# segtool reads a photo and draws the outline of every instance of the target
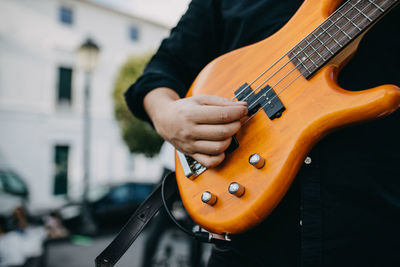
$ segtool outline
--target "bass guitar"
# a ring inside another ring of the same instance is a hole
[[[236,234],[255,226],[268,216],[284,196],[311,148],[322,138],[335,129],[358,122],[376,119],[394,112],[400,105],[400,88],[394,85],[384,85],[362,91],[347,91],[338,86],[336,79],[339,71],[356,51],[360,40],[369,28],[398,4],[399,0],[306,0],[287,24],[272,36],[255,44],[232,51],[214,60],[203,69],[190,88],[187,97],[203,94],[211,94],[248,102],[249,117],[235,137],[223,163],[215,168],[207,169],[195,160],[180,153],[176,153],[176,172],[178,188],[185,207],[193,219],[202,227],[213,233],[222,234]]]

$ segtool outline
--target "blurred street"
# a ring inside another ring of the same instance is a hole
[[[111,241],[114,235],[109,235],[107,236],[94,238],[93,240],[89,241],[85,244],[79,244],[75,243],[70,240],[61,241],[49,244],[48,249],[48,267],[75,267],[94,266],[94,259]],[[140,265],[142,257],[144,235],[140,235],[136,243],[131,247],[116,266],[128,266],[135,267]]]
[[[189,0],[156,0],[152,1],[134,0],[73,0],[69,1],[51,0],[2,0],[0,4],[0,212],[0,267],[79,267],[94,266],[94,259],[110,242],[131,215],[153,190],[165,170],[174,170],[174,152],[172,147],[161,156],[159,152],[163,141],[152,128],[132,117],[123,97],[125,91],[138,77],[151,56],[187,7]],[[155,257],[148,256],[154,266],[189,266],[191,244],[183,234],[171,229],[163,222],[153,228],[153,236],[150,229],[143,233],[116,266],[141,266],[145,244],[149,247],[158,244]],[[202,257],[208,258],[209,250]]]
[[[47,254],[48,267],[81,267],[94,266],[94,259],[111,241],[114,235],[106,235],[91,239],[81,238],[62,241],[49,244]],[[189,267],[188,259],[189,251],[189,239],[182,234],[175,231],[168,231],[163,238],[155,258],[153,266]],[[141,265],[144,244],[148,231],[144,231],[116,265],[118,267],[140,267]],[[203,251],[202,262],[205,263],[209,257],[211,245],[203,245]],[[168,261],[164,261],[168,252],[171,254]]]

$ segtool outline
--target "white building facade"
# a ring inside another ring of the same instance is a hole
[[[159,160],[137,156],[133,159],[121,138],[118,126],[113,115],[112,89],[120,68],[129,56],[138,55],[155,51],[163,37],[169,33],[169,29],[165,26],[118,11],[84,0],[0,0],[0,154],[10,167],[22,176],[29,188],[32,208],[49,208],[65,200],[65,196],[76,197],[81,194],[83,182],[83,105],[84,73],[77,68],[77,48],[90,36],[100,47],[99,64],[92,76],[91,91],[91,146],[90,181],[92,185],[127,180],[156,181],[161,171]]]

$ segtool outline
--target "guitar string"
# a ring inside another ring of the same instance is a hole
[[[242,124],[242,126],[244,125],[252,118],[261,110],[268,104],[269,104],[285,90],[294,82],[301,76],[303,75],[301,73],[296,77],[288,84],[282,89],[280,90],[276,96],[275,96],[265,104],[255,113]],[[382,4],[386,4],[386,3],[391,0],[387,0]],[[378,10],[373,10],[373,14],[374,13]],[[358,14],[351,19],[351,20],[355,18]],[[369,0],[370,4],[372,2]],[[352,29],[355,30],[355,28]],[[342,37],[341,41],[343,39]]]
[[[309,54],[311,55],[307,55],[304,51],[303,53],[306,54],[306,58],[303,60],[299,60],[298,58],[299,63],[284,76],[284,78],[298,67],[309,59],[311,60],[314,65],[317,65],[312,61],[311,56],[318,52],[318,49],[327,44],[328,41],[334,40],[334,36],[338,33],[342,31],[343,30],[339,28],[337,25],[338,29],[338,30],[329,37],[325,42],[320,44],[317,48],[313,49],[314,51]],[[292,62],[290,59],[285,64],[268,78],[268,79],[263,81],[262,84],[257,87],[254,91],[249,94],[246,98],[250,96],[251,94],[255,92],[269,80],[279,71],[289,63]],[[259,97],[253,103],[257,104],[258,100],[259,100],[269,92],[279,83],[283,80],[282,79],[277,83],[275,84]],[[346,26],[348,23],[352,23],[355,18],[361,14],[362,13],[358,13],[350,19],[351,20],[347,19],[348,20],[342,27]],[[352,10],[352,6],[348,11],[343,14],[334,22],[329,26],[335,25],[334,23],[343,18],[344,18],[347,13],[351,10]],[[314,42],[317,38],[313,39],[315,40],[310,41],[308,45],[304,47],[304,49],[299,52],[294,56],[296,56],[302,52],[306,48]],[[367,3],[369,4],[360,11],[364,11],[367,7],[371,5],[371,3]],[[322,60],[321,64],[322,63],[324,63],[328,61],[329,60]],[[306,66],[305,65],[305,69],[310,73],[311,73]],[[251,104],[248,109],[251,109],[252,104]],[[326,32],[327,28],[322,30]],[[357,5],[360,1],[359,1],[355,4]],[[326,56],[330,54],[327,54],[323,56]],[[344,39],[342,37],[342,39],[340,41]],[[372,10],[375,11],[377,10]],[[365,17],[364,20],[366,19]]]
[[[351,1],[352,0],[349,0],[343,4],[334,12],[321,24],[315,28],[312,32],[295,45],[287,52],[283,55],[277,60],[269,67],[265,70],[237,94],[230,100],[233,100],[239,96],[242,92],[248,88],[253,84],[267,72],[274,66],[278,63],[301,43],[306,40],[309,36],[317,31],[321,25],[325,23],[332,16],[336,13]],[[309,44],[302,48],[300,47],[301,50],[294,56],[296,56],[302,52],[309,46]],[[340,19],[344,17],[351,9],[347,11],[338,18],[335,22]],[[318,36],[313,35],[313,37],[316,37],[311,42],[311,43],[318,39]],[[331,26],[336,25],[333,23],[327,27],[326,30],[328,30]],[[250,92],[244,99],[247,99],[251,94]],[[290,61],[290,60],[284,64],[287,65]],[[260,87],[257,87],[254,92],[256,92],[256,90]]]
[[[340,27],[334,24],[344,17],[345,17],[347,21],[342,27],[346,26],[349,23],[353,24],[361,33],[362,30],[352,20],[361,14],[362,14],[365,23],[365,19],[372,21],[364,12],[368,6],[373,5],[381,11],[386,12],[383,8],[374,2],[374,0],[367,0],[368,4],[360,10],[357,6],[362,0],[358,0],[354,5],[351,0],[345,3],[339,8],[334,13],[340,12],[341,16],[339,16],[333,23],[329,16],[321,26],[322,30],[328,34],[329,38],[324,42],[318,39],[322,33],[316,36],[314,35],[315,30],[308,35],[304,40],[308,43],[304,48],[300,47],[301,50],[293,56],[297,57],[302,51],[306,55],[304,60],[300,60],[296,58],[299,62],[295,67],[296,68],[301,65],[311,74],[307,67],[304,63],[309,59],[317,68],[321,67],[314,63],[311,56],[317,53],[321,57],[317,59],[317,62],[322,59],[322,64],[329,61],[330,59],[329,57],[327,61],[318,51],[319,47],[325,46],[330,53],[335,56],[326,44],[333,39],[340,46],[340,42],[337,42],[333,37],[339,32],[343,32],[349,39],[350,42],[352,38]],[[289,63],[291,62],[290,58],[285,64],[272,74],[257,87],[243,99],[246,99],[255,92],[261,87],[277,73]],[[350,19],[346,16],[348,12],[353,8],[359,11],[354,17]],[[331,35],[326,31],[334,25],[339,29]],[[263,96],[267,96],[265,95],[274,88],[282,79],[269,89],[258,98],[255,102],[257,105],[257,101]],[[303,50],[306,48],[311,45],[314,51],[309,55]],[[340,11],[349,2],[351,6],[344,14]],[[324,30],[323,25],[328,19],[332,24]],[[317,39],[321,44],[316,48],[313,47],[312,44]],[[311,34],[315,37],[313,41],[308,41],[307,39]],[[386,4],[391,0],[382,3],[382,6]],[[290,74],[294,69],[292,69],[284,78]],[[393,6],[398,1],[399,0],[394,0]],[[378,10],[372,10],[373,14]],[[305,41],[302,41],[298,44],[300,44]],[[330,56],[327,54],[323,56]],[[288,53],[292,50],[292,48]]]
[[[304,47],[300,47],[300,51],[293,56],[297,57],[302,51],[306,56],[304,60],[299,60],[298,58],[299,64],[295,65],[296,69],[299,65],[304,65],[306,70],[311,74],[307,67],[303,63],[309,59],[314,65],[316,65],[310,57],[316,53],[323,58],[319,53],[318,49],[323,46],[327,47],[330,52],[330,48],[326,46],[327,42],[334,40],[337,44],[338,42],[332,37],[341,31],[345,34],[348,34],[335,24],[335,23],[341,19],[346,17],[347,21],[342,27],[348,24],[349,22],[355,25],[352,20],[356,17],[361,14],[365,16],[363,12],[366,8],[372,4],[382,10],[373,0],[368,0],[368,5],[363,8],[360,13],[355,16],[349,20],[346,16],[348,12],[352,10],[352,8],[356,9],[360,11],[356,6],[363,0],[359,0],[353,4],[351,0],[346,2],[333,13],[319,26],[315,29],[307,36],[294,47],[291,49],[274,63],[266,70],[262,73],[254,80],[244,88],[236,95],[231,99],[233,100],[262,76],[270,69],[284,58],[288,54],[293,50],[300,44],[306,40],[308,44]],[[277,73],[289,63],[291,62],[290,58],[287,62],[260,84],[254,91],[250,92],[247,96],[242,99],[242,101],[246,99],[254,93]],[[330,37],[324,42],[318,39],[321,34],[317,35],[314,34],[316,30],[320,29],[322,27],[323,31],[327,33]],[[314,51],[308,56],[304,51],[309,46],[313,47],[312,44],[315,40],[319,40],[320,44],[317,48],[313,48]],[[331,26],[335,25],[339,30],[332,34],[331,36],[327,31]],[[345,6],[350,3],[351,4],[350,8],[345,13],[340,12]],[[333,15],[338,13],[339,11],[341,15],[334,21],[330,19]],[[331,24],[325,30],[322,26],[329,20]],[[271,87],[263,94],[264,96],[273,89]],[[309,41],[307,39],[311,34],[314,39]],[[329,61],[323,59],[323,63]],[[387,4],[386,0],[383,4]],[[257,99],[258,101],[262,96]]]
[[[288,84],[282,89],[272,98],[266,103],[265,104],[261,106],[261,108],[246,120],[242,125],[243,126],[268,104],[272,103],[273,99],[274,99],[277,97],[302,75],[301,72],[298,76],[291,80],[292,81]],[[391,0],[387,0],[383,3],[385,4]],[[358,14],[352,18],[350,19],[353,20],[356,16],[357,18]],[[344,37],[343,35],[343,37],[338,41],[342,41]],[[373,10],[373,14],[374,13],[378,10]],[[353,28],[352,31],[356,30],[356,28]],[[293,72],[293,69],[292,70]]]
[[[269,89],[258,98],[250,105],[248,109],[251,109],[253,104],[257,104],[258,100],[259,100],[275,87],[278,84],[299,66],[304,63],[307,59],[307,58],[304,60],[299,60],[299,63],[292,69],[282,78]],[[358,13],[350,19],[346,18],[349,20],[342,26],[346,26],[349,22],[354,24],[353,20],[358,17],[361,13]],[[323,44],[319,45],[311,54],[307,56],[309,57],[317,52],[319,48],[323,46]],[[327,41],[331,41],[336,34],[342,30],[340,29],[333,33],[331,37],[332,38],[327,39]],[[369,4],[363,8],[362,11],[363,11],[371,4]],[[306,66],[305,65],[305,69],[309,72],[310,72]],[[364,16],[363,21],[364,23],[366,19]],[[355,31],[355,28],[352,28],[351,31]],[[340,41],[344,40],[343,39],[342,37],[339,41]],[[330,55],[328,54],[324,54],[324,56]],[[371,11],[375,13],[376,10]],[[321,57],[319,60],[323,59]],[[324,61],[321,63],[325,63]],[[388,0],[386,0],[387,3]],[[323,53],[322,50],[321,53]],[[289,62],[291,62],[290,59]],[[314,65],[316,65],[315,62]],[[271,101],[270,99],[269,102]]]

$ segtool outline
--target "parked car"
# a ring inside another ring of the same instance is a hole
[[[0,169],[0,217],[7,221],[11,217],[13,213],[16,208],[21,207],[26,208],[26,205],[29,195],[28,189],[25,183],[20,176],[13,171],[2,166]],[[6,225],[6,231],[12,230],[12,225]]]
[[[27,199],[29,195],[29,193],[26,184],[20,176],[12,170],[4,167],[0,167],[0,192],[5,192],[10,194],[19,196],[25,199]]]
[[[129,219],[132,214],[137,208],[147,197],[153,190],[155,185],[151,183],[146,183],[126,182],[121,184],[100,186],[92,188],[88,195],[88,205],[90,214],[94,222],[99,229],[114,229],[122,227],[125,222]],[[70,202],[59,210],[59,214],[65,226],[73,233],[79,232],[80,225],[82,222],[82,202]]]
[[[29,194],[28,189],[25,183],[18,174],[4,166],[0,166],[0,266],[24,266],[37,267],[46,265],[45,258],[46,251],[45,242],[47,234],[43,226],[32,224],[27,211],[26,206]]]

